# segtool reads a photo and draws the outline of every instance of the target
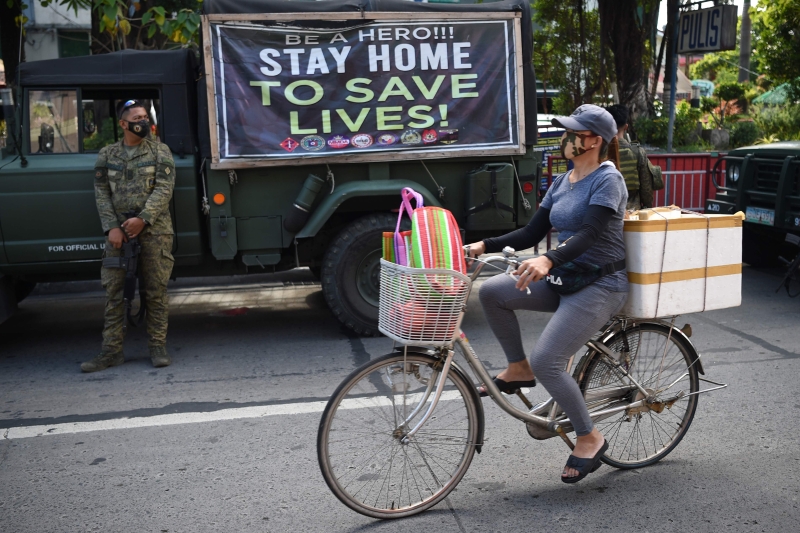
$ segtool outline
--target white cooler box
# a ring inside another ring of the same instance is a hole
[[[639,219],[624,220],[624,239],[626,247],[626,261],[630,290],[628,299],[621,313],[632,317],[647,318],[662,317],[737,306],[741,305],[742,241],[742,215],[708,215],[681,213],[679,209],[657,208],[639,212]]]

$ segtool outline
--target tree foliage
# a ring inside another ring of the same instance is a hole
[[[752,44],[750,69],[755,73],[750,73],[750,81],[757,81],[756,73],[760,73],[768,80],[768,84],[773,86],[788,82],[794,86],[795,92],[794,99],[800,99],[800,27],[800,3],[795,0],[774,0],[767,2],[761,2],[755,7],[751,7],[750,12],[752,23],[751,36]],[[691,67],[692,77],[711,79],[718,83],[737,82],[739,49],[737,43],[737,50],[706,54],[703,59]],[[737,41],[740,34],[737,29]]]
[[[648,113],[648,97],[646,89],[651,63],[650,37],[655,27],[657,19],[659,0],[598,0],[602,47],[610,49],[613,59],[614,73],[620,103],[630,110],[633,119]]]
[[[779,140],[800,140],[800,105],[788,105],[786,106],[753,106],[753,118],[755,123],[765,134],[771,138],[771,142],[776,142]]]
[[[690,74],[693,79],[706,79],[714,81],[714,84],[736,82],[738,79],[738,71],[739,49],[706,54],[701,60],[695,63],[690,66]],[[757,71],[757,66],[756,57],[751,57],[751,70]]]
[[[690,74],[693,79],[708,79],[714,81],[716,84],[738,82],[741,27],[742,18],[740,16],[737,24],[736,41],[737,39],[736,49],[705,54],[701,60],[690,66]],[[751,82],[755,82],[760,71],[761,64],[759,51],[761,47],[761,39],[760,28],[751,23],[750,37],[751,41],[750,68],[749,78]],[[751,21],[756,17],[755,10],[750,8]]]
[[[645,116],[640,117],[634,124],[639,140],[647,144],[666,148],[669,129],[669,118],[663,107],[663,102],[657,101],[655,105],[656,117],[652,118]],[[698,108],[692,108],[688,101],[682,101],[677,105],[673,133],[673,142],[675,147],[682,147],[694,145],[698,140],[696,135],[697,125],[702,113]]]
[[[92,35],[93,47],[107,52],[124,49],[147,49],[196,46],[200,27],[200,8],[203,0],[143,0],[139,1],[119,0],[36,0],[43,6],[58,5],[64,6],[76,13],[82,8],[91,10],[93,30]],[[11,4],[19,2],[20,12],[29,6],[18,0],[6,0]],[[18,24],[23,25],[27,22],[27,18],[20,14]]]
[[[532,0],[534,23],[540,28],[534,32],[534,65],[540,78],[550,86],[558,87],[562,93],[554,101],[553,113],[568,114],[583,103],[595,103],[599,100],[604,102],[610,92],[610,81],[607,74],[607,56],[600,44],[600,28],[598,11],[588,9],[589,0]]]
[[[725,126],[726,116],[730,108],[741,98],[745,97],[745,89],[743,85],[735,82],[722,83],[717,86],[712,97],[703,97],[701,101],[701,107],[703,111],[709,113],[719,129]]]
[[[768,2],[761,2],[753,9],[753,30],[760,35],[760,41],[757,49],[757,53],[761,61],[761,71],[776,84],[788,82],[791,86],[794,100],[800,99],[800,3],[796,0],[772,0]]]

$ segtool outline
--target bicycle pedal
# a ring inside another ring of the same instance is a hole
[[[529,400],[527,398],[522,392],[519,388],[517,390],[513,392],[518,396],[525,406],[530,410],[533,406]]]

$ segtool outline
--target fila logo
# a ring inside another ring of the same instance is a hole
[[[552,275],[548,275],[547,277],[546,275],[546,280],[550,283],[556,285],[563,285],[562,281],[560,277],[555,277]]]

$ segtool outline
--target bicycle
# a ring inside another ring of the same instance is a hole
[[[800,254],[799,252],[791,262],[783,257],[779,257],[779,260],[787,266],[787,270],[785,275],[775,292],[779,292],[781,288],[785,288],[788,296],[793,298],[800,295]],[[796,292],[792,290],[795,287],[799,288]]]
[[[453,271],[413,269],[382,261],[379,321],[381,331],[396,342],[393,351],[356,369],[337,387],[324,410],[319,427],[317,443],[319,465],[327,485],[341,502],[361,514],[382,519],[408,517],[440,503],[457,485],[483,446],[484,412],[475,384],[453,359],[457,348],[492,400],[506,413],[526,423],[529,436],[539,440],[560,437],[573,449],[570,422],[552,398],[533,406],[521,390],[513,391],[526,407],[518,408],[499,391],[460,328],[471,286],[485,264],[504,262],[507,275],[519,264],[513,249],[505,249],[502,256],[492,256],[480,261],[470,277]],[[591,417],[610,444],[601,461],[616,468],[629,469],[650,465],[666,457],[683,438],[695,414],[699,394],[728,386],[705,379],[700,356],[690,341],[691,327],[676,328],[672,322],[616,316],[591,340],[573,372],[586,401]],[[711,383],[715,387],[700,391],[700,381]],[[569,372],[575,356],[566,364]]]

